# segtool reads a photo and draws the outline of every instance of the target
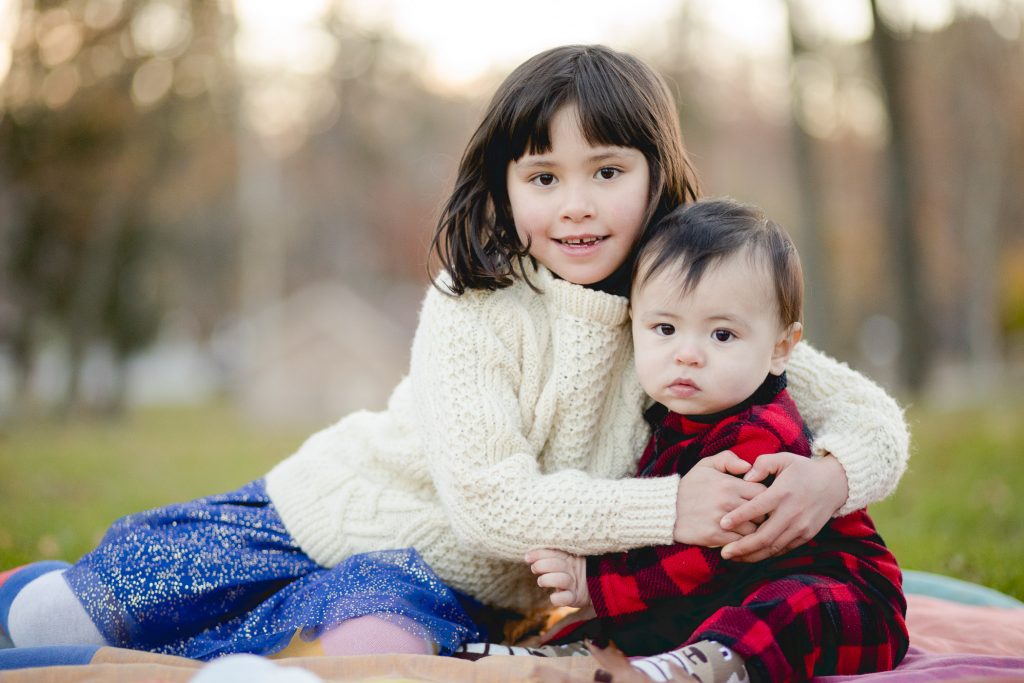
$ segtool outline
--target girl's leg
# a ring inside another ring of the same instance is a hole
[[[251,612],[244,622],[234,627],[249,632],[287,634],[292,636],[284,649],[272,650],[275,657],[292,656],[387,653],[450,654],[464,642],[481,638],[481,632],[454,592],[443,583],[413,549],[398,549],[354,555],[333,568],[313,573],[296,581]]]
[[[131,516],[115,524],[97,549],[43,585],[46,590],[29,591],[19,603],[16,615],[25,606],[36,615],[35,629],[50,632],[63,616],[53,613],[54,595],[61,595],[61,612],[84,612],[99,634],[101,643],[203,659],[234,653],[272,654],[304,643],[322,652],[324,635],[329,649],[356,651],[383,646],[391,652],[451,652],[464,642],[483,637],[455,594],[430,569],[413,549],[355,555],[333,569],[322,568],[299,550],[286,531],[259,481],[239,491]],[[66,599],[65,582],[75,602]]]
[[[400,615],[369,615],[349,619],[319,636],[324,655],[413,654],[436,654],[436,646],[424,627],[411,619]]]
[[[9,600],[0,599],[4,604],[0,609],[0,613],[5,612],[2,625],[15,647],[31,647],[53,645],[107,645],[105,640],[64,579],[63,570],[68,565],[61,563],[37,563],[23,568],[0,586],[0,596],[6,593],[10,596]]]
[[[96,643],[189,656],[203,655],[191,649],[192,638],[212,627],[245,614],[280,589],[300,577],[321,569],[291,541],[259,480],[236,491],[128,516],[115,523],[96,549],[62,572],[29,583],[23,580],[24,570],[16,572],[0,589],[1,594],[13,594],[12,582],[22,586],[8,604],[12,639],[16,645],[38,644],[41,632],[52,639],[67,623],[79,624],[58,641],[67,644]],[[95,633],[81,624],[83,611],[95,629]]]

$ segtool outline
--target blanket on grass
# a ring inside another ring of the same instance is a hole
[[[908,624],[911,647],[906,659],[895,671],[857,676],[818,677],[817,683],[908,683],[1024,680],[1024,608],[983,606],[912,593],[908,598]],[[589,657],[546,658],[493,656],[474,661],[418,655],[389,655],[383,656],[288,658],[275,661],[277,666],[308,671],[325,683],[398,683],[423,682],[470,683],[506,683],[528,681],[569,683],[592,681],[598,664]],[[0,683],[97,683],[111,681],[130,683],[185,683],[196,677],[207,664],[187,659],[107,647],[95,648],[68,647],[0,650]]]

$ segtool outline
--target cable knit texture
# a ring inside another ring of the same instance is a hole
[[[309,438],[298,451],[267,474],[267,488],[290,533],[313,559],[328,567],[359,551],[415,546],[444,581],[488,604],[524,611],[547,603],[522,557],[530,547],[554,547],[582,555],[672,543],[678,477],[631,479],[649,432],[642,414],[646,403],[633,366],[626,299],[558,280],[542,267],[530,275],[540,294],[521,281],[496,292],[471,291],[455,298],[430,287],[422,306],[408,373],[381,412],[358,411]],[[882,498],[894,488],[907,458],[906,431],[899,408],[883,391],[852,370],[801,344],[789,372],[792,395],[818,439],[817,450],[834,453],[847,470],[853,507]]]
[[[835,516],[844,515],[885,498],[894,491],[907,466],[910,437],[901,407],[882,388],[859,373],[801,342],[795,348],[787,368],[788,390],[814,437],[812,448],[815,455],[833,454],[846,471],[849,488],[848,500]]]

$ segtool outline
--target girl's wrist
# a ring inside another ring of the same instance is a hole
[[[832,501],[834,505],[832,513],[834,515],[842,508],[844,507],[849,497],[849,483],[845,469],[836,457],[831,452],[826,452],[816,459],[820,467],[824,467],[828,473],[827,480],[830,485],[827,490],[833,491],[835,496]]]

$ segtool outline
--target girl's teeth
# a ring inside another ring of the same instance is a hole
[[[600,239],[597,237],[590,237],[592,238],[569,239],[561,240],[564,244],[575,245],[590,244],[598,241]]]

